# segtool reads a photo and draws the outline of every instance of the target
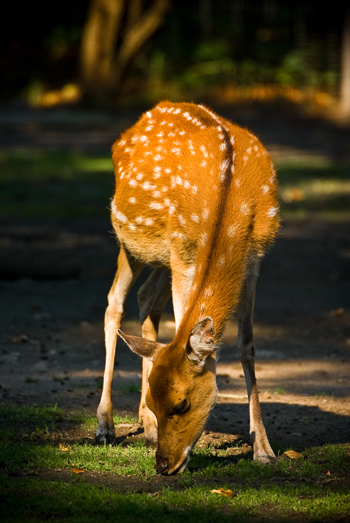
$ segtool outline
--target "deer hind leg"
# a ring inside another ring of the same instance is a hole
[[[102,393],[99,405],[97,410],[98,428],[96,435],[96,441],[99,443],[115,443],[115,432],[113,420],[113,408],[111,396],[117,337],[117,329],[119,329],[124,311],[124,303],[130,289],[142,270],[143,265],[126,253],[121,244],[118,260],[118,268],[112,286],[108,295],[108,304],[105,315],[105,338],[106,356],[103,385]]]
[[[253,337],[253,313],[255,297],[255,291],[259,268],[257,261],[250,262],[247,274],[245,278],[237,313],[238,323],[238,336],[237,340],[239,356],[244,370],[249,402],[250,428],[250,437],[254,453],[254,458],[263,463],[268,463],[275,460],[276,458],[268,440],[262,418],[255,372],[255,351]]]
[[[140,288],[137,295],[140,311],[140,319],[142,327],[142,337],[156,342],[161,315],[171,295],[170,274],[168,270],[155,268],[151,273],[147,280]],[[152,368],[152,362],[143,357],[142,370],[142,386],[141,399],[139,409],[139,422],[143,425],[146,438],[154,444],[157,440],[158,434],[156,417],[146,404],[145,399],[148,387],[148,378]]]

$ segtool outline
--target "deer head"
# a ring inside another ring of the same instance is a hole
[[[216,399],[216,382],[215,378],[216,364],[216,348],[214,340],[214,325],[211,317],[206,317],[197,323],[191,331],[185,343],[176,343],[176,337],[173,342],[167,345],[134,336],[127,336],[118,329],[118,334],[134,352],[153,361],[153,366],[149,379],[149,386],[146,398],[146,402],[149,408],[156,416],[158,425],[158,446],[156,456],[156,465],[158,472],[168,475],[184,471],[190,458],[190,452],[199,438]]]

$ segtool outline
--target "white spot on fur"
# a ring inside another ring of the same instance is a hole
[[[195,194],[197,194],[198,188],[196,185],[193,185],[191,190],[193,190],[191,191]]]
[[[183,182],[180,176],[176,176],[175,181],[178,185],[182,185],[183,183]]]
[[[171,204],[169,207],[169,214],[172,215],[175,210],[175,206]]]
[[[236,234],[238,227],[236,224],[232,224],[228,227],[227,231],[227,235],[230,237],[232,237]]]
[[[184,182],[184,186],[187,190],[188,189],[191,187],[189,182],[187,180]]]
[[[208,158],[208,153],[206,147],[203,145],[201,145],[200,148],[205,158]]]
[[[267,194],[269,190],[269,186],[267,185],[263,185],[262,188],[262,192],[265,194]]]
[[[142,186],[143,189],[146,190],[152,190],[156,189],[156,185],[154,185],[150,184],[147,180]]]
[[[145,223],[145,225],[149,226],[153,224],[153,219],[151,218],[146,218]]]
[[[228,167],[230,163],[229,159],[228,158],[221,163],[220,168],[219,178],[220,182],[223,182],[225,179]]]
[[[135,221],[137,222],[135,223],[142,224],[144,219],[142,218],[144,217],[139,216],[141,217],[137,217]]]
[[[136,198],[134,197],[130,197],[129,200],[130,203],[134,204],[136,202]]]
[[[136,180],[132,179],[130,179],[128,183],[129,183],[130,186],[135,187],[137,186],[137,184]]]
[[[158,202],[151,202],[149,205],[149,207],[156,210],[160,210],[163,209],[163,204],[162,204]]]
[[[208,238],[208,234],[206,232],[202,232],[200,235],[199,242],[202,246],[205,246],[206,243]]]
[[[235,180],[235,185],[236,187],[240,187],[241,183],[241,178],[239,178]]]
[[[122,213],[119,211],[115,209],[114,214],[117,220],[122,222],[123,223],[127,223],[128,221],[127,217]]]
[[[278,211],[278,207],[271,207],[268,212],[267,215],[268,217],[272,217],[276,216]]]
[[[143,173],[139,173],[136,175],[136,179],[140,181],[140,179],[141,181],[144,175]]]
[[[149,111],[147,111],[146,114],[147,117],[150,118],[152,117],[152,113]]]
[[[247,215],[249,211],[249,205],[246,203],[242,203],[240,209],[241,213]]]
[[[143,135],[141,136],[140,137],[140,141],[143,142],[147,141],[147,136]]]
[[[131,230],[135,230],[136,228],[136,226],[132,223],[130,222],[128,225],[129,229]]]
[[[218,267],[221,268],[224,266],[226,260],[224,256],[221,256],[218,261],[217,264]]]
[[[181,214],[180,216],[179,214],[178,219],[179,221],[182,226],[184,226],[186,222],[186,221]]]
[[[203,213],[202,211],[202,216],[204,220],[207,220],[209,216],[209,210],[208,208],[204,208]]]
[[[191,213],[191,219],[197,223],[199,222],[199,218],[197,214],[193,213],[192,215]]]
[[[212,287],[208,286],[210,287],[205,288],[204,292],[204,296],[208,297],[212,296],[213,292]]]

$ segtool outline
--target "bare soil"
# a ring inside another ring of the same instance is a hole
[[[0,220],[0,396],[3,402],[33,405],[49,404],[94,413],[98,404],[104,364],[103,319],[107,294],[115,272],[118,249],[107,220],[34,220],[25,222],[3,216]],[[329,443],[349,443],[350,434],[350,222],[344,221],[332,222],[319,219],[304,221],[285,220],[275,244],[263,261],[258,287],[255,315],[256,368],[263,414],[270,441],[276,451],[292,447],[297,450]],[[136,115],[75,115],[75,119],[67,113],[6,113],[5,123],[0,129],[1,148],[40,147],[45,150],[90,149],[106,151],[122,129],[133,123]],[[236,324],[233,318],[225,333],[218,368],[218,401],[199,444],[210,442],[221,447],[242,440],[249,452],[247,399],[242,369],[236,353]],[[330,135],[331,128],[316,121],[301,122],[292,113],[283,118],[275,114],[266,125],[265,114],[237,112],[238,120],[256,131],[274,154],[316,154],[322,149],[331,157],[348,158],[349,132],[338,128]],[[115,410],[119,415],[131,414],[137,417],[139,393],[133,391],[141,382],[141,360],[118,341],[113,396]],[[146,276],[146,269],[128,298],[123,329],[127,334],[140,334],[135,290]],[[175,330],[170,303],[160,326],[160,341],[170,341]],[[64,435],[66,441],[80,439],[93,440],[93,434],[74,426],[67,426]],[[132,437],[142,437],[142,430],[137,425],[119,427],[118,435],[125,445]]]

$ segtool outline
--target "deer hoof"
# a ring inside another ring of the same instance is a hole
[[[263,455],[254,456],[254,460],[256,460],[263,464],[277,463],[277,459],[276,456],[272,455],[262,454]]]
[[[107,433],[108,434],[100,433],[96,433],[95,438],[96,443],[100,445],[108,444],[115,445],[116,443],[116,438],[115,434],[111,434]]]

